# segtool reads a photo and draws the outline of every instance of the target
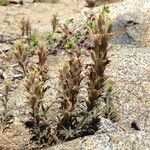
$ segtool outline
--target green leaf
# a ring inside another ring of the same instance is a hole
[[[108,5],[104,5],[103,11],[107,13],[110,13],[109,6]]]

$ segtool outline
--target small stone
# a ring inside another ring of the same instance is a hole
[[[26,3],[33,3],[35,1],[33,0],[23,0],[23,4]]]
[[[4,77],[2,71],[0,69],[0,84],[4,81]]]
[[[135,130],[139,131],[140,129],[139,125],[137,121],[133,121],[131,124],[131,128],[135,129]]]

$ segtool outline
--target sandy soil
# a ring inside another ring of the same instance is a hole
[[[85,1],[83,0],[78,1],[74,0],[61,0],[60,2],[55,4],[49,3],[37,3],[21,5],[13,5],[13,4],[6,7],[2,6],[0,6],[0,35],[2,34],[8,36],[13,35],[20,34],[20,27],[19,29],[20,22],[23,17],[28,18],[29,18],[34,31],[37,31],[39,27],[41,27],[50,24],[51,18],[54,14],[57,14],[59,18],[64,18],[77,13],[85,6]]]

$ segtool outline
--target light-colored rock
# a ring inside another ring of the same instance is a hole
[[[120,15],[117,16],[114,21],[113,25],[112,30],[115,34],[111,41],[116,44],[137,44],[139,45],[148,44],[148,41],[145,41],[145,39],[148,39],[150,34],[149,24],[150,22],[150,16],[145,12],[138,11],[134,12],[130,12]]]
[[[135,131],[133,132],[127,132],[113,133],[108,133],[96,135],[91,136],[82,138],[82,139],[80,138],[71,142],[68,142],[51,148],[47,148],[47,150],[86,150],[132,150],[130,149],[137,150],[149,150],[150,145],[149,140],[150,142],[150,134],[143,131],[135,132]]]
[[[23,0],[23,4],[28,3],[33,3],[35,1],[33,0]]]
[[[150,85],[150,76],[148,72],[150,71],[150,48],[144,48],[122,47],[124,48],[119,47],[118,50],[115,46],[109,53],[109,58],[111,62],[109,66],[107,67],[106,72],[106,73],[110,80],[114,81],[115,85],[113,91],[114,97],[114,101],[119,104],[120,110],[120,115],[121,123],[124,127],[129,129],[132,121],[137,120],[141,126],[143,131],[144,130],[149,131],[150,129],[149,125],[150,121],[150,113],[149,115],[150,107],[150,101],[149,103],[150,95],[148,86]]]

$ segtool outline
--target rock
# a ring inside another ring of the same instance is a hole
[[[120,110],[120,120],[123,127],[127,129],[130,129],[131,122],[133,122],[133,120],[138,120],[141,129],[149,132],[150,128],[149,124],[150,122],[150,115],[149,111],[150,105],[149,101],[150,97],[150,92],[149,94],[150,86],[150,73],[149,75],[150,67],[150,48],[138,48],[131,46],[133,47],[124,47],[123,45],[122,49],[120,46],[119,48],[115,47],[108,53],[109,58],[111,62],[109,66],[106,69],[106,74],[109,78],[111,80],[115,83],[115,85],[113,89],[114,101],[117,104],[119,104]]]
[[[140,45],[145,42],[145,36],[149,34],[150,34],[149,24],[150,22],[150,15],[149,17],[148,13],[142,12],[138,11],[140,12],[129,12],[118,16],[115,20],[113,24],[112,31],[117,36],[112,36],[114,37],[110,41],[116,44],[138,44]],[[148,39],[148,36],[147,37]]]
[[[71,142],[69,142],[55,146],[51,148],[47,148],[47,150],[86,150],[132,150],[130,149],[139,150],[149,150],[150,144],[150,135],[148,132],[140,131],[136,131],[132,132],[125,132],[113,133],[115,132],[110,133],[100,134],[77,139]]]
[[[23,0],[23,4],[28,3],[33,3],[35,1],[33,0]]]
[[[134,11],[138,10],[143,11],[148,11],[148,10],[150,7],[150,1],[148,0],[131,0],[133,1],[129,0],[124,0],[125,2],[124,1],[125,5],[129,8],[126,8],[130,10],[130,11]]]
[[[111,123],[113,122],[105,118],[101,117],[100,118],[99,128],[98,131],[95,133],[98,134],[104,133],[115,132],[120,132],[124,131],[124,129],[120,127],[119,126],[114,124],[115,123]]]
[[[0,84],[3,83],[4,79],[3,73],[1,69],[0,71]]]

